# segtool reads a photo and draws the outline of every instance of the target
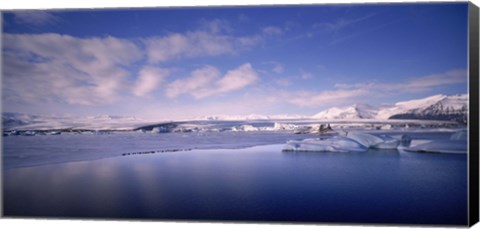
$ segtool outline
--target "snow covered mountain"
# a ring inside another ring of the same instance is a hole
[[[450,120],[462,122],[466,123],[468,114],[468,97],[467,93],[462,95],[454,95],[450,96],[442,95],[438,95],[419,100],[414,100],[395,104],[397,107],[410,108],[408,110],[396,113],[390,116],[389,119],[417,119],[440,120]]]
[[[463,122],[467,122],[468,108],[468,94],[446,96],[440,94],[425,98],[399,102],[391,106],[381,106],[376,108],[372,106],[364,104],[357,104],[352,106],[340,108],[334,107],[323,111],[311,117],[318,119],[334,120],[337,119],[351,120],[360,119],[373,119],[377,120],[398,119],[413,119],[436,120],[449,120]]]
[[[311,118],[318,119],[373,119],[378,112],[378,108],[376,108],[367,104],[354,104],[356,105],[341,108],[335,107],[326,110],[318,113]]]

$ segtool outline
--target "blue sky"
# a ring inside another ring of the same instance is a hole
[[[121,115],[132,115],[145,118],[187,118],[207,115],[288,114],[312,115],[332,106],[340,107],[357,103],[367,103],[373,105],[390,104],[404,100],[420,98],[436,94],[467,93],[467,3],[437,4],[322,5],[311,6],[137,9],[124,10],[36,11],[3,12],[3,111],[41,114],[96,115],[104,114]]]

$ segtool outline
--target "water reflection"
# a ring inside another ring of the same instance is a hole
[[[466,155],[450,155],[403,153],[379,150],[362,153],[281,153],[281,144],[236,150],[201,150],[164,154],[138,155],[81,162],[59,164],[6,170],[4,178],[4,212],[6,216],[31,216],[176,219],[296,221],[353,222],[362,223],[391,223],[466,224],[466,178]]]

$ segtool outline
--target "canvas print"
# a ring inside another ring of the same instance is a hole
[[[468,100],[468,3],[357,4],[214,7],[181,7],[73,10],[22,10],[2,12],[2,170],[3,213],[5,217],[221,221],[367,224],[466,225],[468,219],[467,172]]]

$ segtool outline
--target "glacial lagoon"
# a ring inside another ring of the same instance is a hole
[[[99,218],[165,220],[250,221],[288,221],[344,223],[458,225],[467,224],[467,154],[422,153],[393,150],[369,150],[365,152],[282,152],[283,143],[289,139],[309,137],[283,133],[242,133],[218,134],[212,133],[200,137],[197,133],[143,134],[114,134],[101,136],[85,135],[39,136],[32,137],[16,136],[4,138],[3,172],[4,214],[8,217]],[[408,133],[415,139],[449,139],[451,132],[441,132],[427,133]],[[175,148],[183,150],[161,150]]]

